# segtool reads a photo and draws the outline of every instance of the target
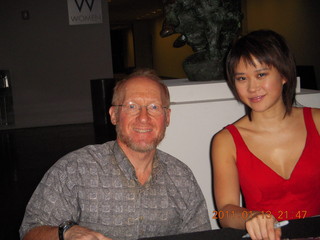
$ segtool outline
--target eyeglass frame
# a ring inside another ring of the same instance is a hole
[[[159,116],[163,113],[159,111],[158,110],[159,114],[160,115],[155,115],[149,112],[149,108],[151,105],[155,105],[160,107],[162,109],[167,109],[168,111],[169,107],[159,105],[159,104],[152,103],[148,105],[142,105],[132,102],[127,103],[129,104],[125,104],[113,105],[111,106],[118,107],[125,107],[133,104],[138,106],[138,109],[136,113],[130,113],[130,108],[124,108],[126,109],[125,111],[130,114],[134,115],[138,115],[140,112],[143,106],[144,107],[145,107],[147,111],[148,114],[152,116]]]

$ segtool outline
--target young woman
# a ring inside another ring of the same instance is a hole
[[[224,212],[219,220],[222,227],[228,227],[246,229],[252,239],[280,239],[281,229],[274,229],[274,224],[278,221],[289,219],[303,218],[320,214],[320,109],[294,107],[295,99],[296,75],[294,59],[283,37],[271,30],[260,30],[252,32],[241,38],[235,43],[228,56],[226,65],[227,69],[228,83],[236,98],[245,105],[246,115],[234,123],[226,127],[215,135],[212,144],[212,153],[215,199],[218,210]],[[240,206],[240,192],[243,194],[246,208]]]

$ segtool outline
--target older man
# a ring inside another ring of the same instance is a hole
[[[112,105],[109,110],[111,121],[116,127],[117,139],[101,145],[91,145],[70,153],[61,159],[46,173],[29,202],[20,230],[21,239],[28,240],[33,239],[42,240],[71,240],[75,239],[90,240],[107,240],[112,239],[131,240],[145,237],[167,235],[206,230],[210,229],[210,225],[205,201],[202,193],[190,169],[184,164],[172,156],[157,149],[158,145],[164,137],[166,128],[170,123],[169,93],[167,88],[152,70],[141,70],[132,74],[127,78],[117,83],[114,90]]]

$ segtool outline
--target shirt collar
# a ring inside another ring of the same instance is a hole
[[[115,158],[115,160],[121,170],[125,176],[128,180],[134,180],[138,182],[135,171],[134,167],[121,148],[117,142],[116,140],[113,147],[113,151]],[[158,175],[162,168],[162,163],[159,159],[159,152],[157,149],[155,156],[154,155],[153,167],[151,176],[152,180],[156,178],[157,174]]]

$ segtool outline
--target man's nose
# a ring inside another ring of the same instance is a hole
[[[140,106],[139,112],[138,114],[138,118],[142,121],[144,121],[148,119],[149,118],[149,114],[148,111],[147,106]]]

